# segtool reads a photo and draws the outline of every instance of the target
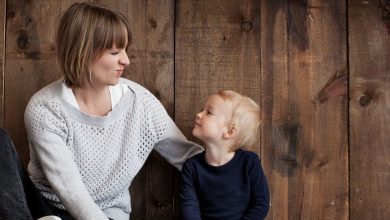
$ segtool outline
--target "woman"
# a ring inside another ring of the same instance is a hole
[[[127,22],[123,15],[97,4],[83,3],[75,3],[61,17],[56,35],[56,45],[60,67],[64,78],[52,83],[36,93],[29,102],[25,112],[25,122],[29,140],[31,156],[28,168],[32,182],[49,204],[51,210],[64,219],[103,219],[128,220],[131,209],[128,188],[153,148],[172,164],[179,169],[185,159],[202,151],[201,147],[187,141],[168,115],[159,101],[147,90],[134,82],[121,78],[124,68],[130,64],[125,50],[130,42],[130,34]]]

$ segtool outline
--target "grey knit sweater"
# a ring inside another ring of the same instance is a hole
[[[177,128],[161,104],[148,90],[133,82],[122,78],[120,82],[126,84],[130,90],[121,98],[119,102],[107,116],[100,117],[87,115],[65,101],[63,96],[61,80],[52,83],[35,94],[29,102],[25,112],[25,123],[28,135],[30,147],[30,161],[28,168],[32,180],[43,196],[50,201],[51,205],[67,210],[77,219],[107,219],[107,217],[117,220],[128,220],[131,209],[128,188],[153,148],[179,170],[185,159],[202,151],[201,147],[187,140]]]

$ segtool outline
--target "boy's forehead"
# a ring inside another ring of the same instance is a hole
[[[211,95],[208,99],[206,103],[206,106],[212,108],[226,111],[231,109],[231,106],[229,101],[225,100],[221,97],[218,95]]]

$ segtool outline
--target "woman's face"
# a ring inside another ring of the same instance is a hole
[[[102,55],[97,59],[93,63],[91,69],[92,73],[91,78],[92,76],[92,84],[96,86],[99,85],[107,86],[111,86],[116,85],[119,81],[119,79],[123,73],[124,69],[130,62],[126,52],[125,48],[118,48],[114,47],[114,48],[104,51]]]

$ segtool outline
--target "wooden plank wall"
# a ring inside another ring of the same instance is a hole
[[[350,204],[351,219],[390,219],[390,138],[389,134],[390,128],[390,24],[390,1],[365,1],[349,0],[349,31],[350,95],[350,112],[349,116],[350,126]]]
[[[0,18],[0,93],[1,91],[0,98],[0,126],[4,128],[4,91],[3,93],[4,85],[4,76],[5,56],[5,37],[6,29],[5,31],[6,19],[6,3],[7,2],[4,1],[0,2],[0,14],[2,15]]]
[[[191,135],[195,113],[201,109],[208,95],[220,89],[233,89],[254,99],[262,108],[261,144],[252,150],[259,154],[270,184],[272,205],[267,219],[390,219],[390,191],[388,185],[390,181],[389,115],[390,103],[390,1],[333,0],[311,1],[255,0],[129,0],[91,0],[108,6],[123,13],[129,20],[133,40],[128,52],[131,63],[124,76],[144,85],[161,101],[182,131],[190,140],[197,141]],[[0,2],[0,53],[0,125],[9,132],[25,165],[29,156],[23,114],[28,100],[36,91],[59,77],[53,45],[50,40],[56,19],[67,7],[78,0],[5,0]],[[132,219],[179,219],[179,202],[180,174],[157,154],[153,153],[131,187],[133,209]],[[349,84],[333,85],[348,76]],[[342,92],[348,86],[349,96]]]
[[[262,129],[262,159],[271,183],[272,199],[270,218],[277,219],[348,219],[348,179],[347,98],[341,97],[332,98],[326,101],[318,100],[318,94],[331,78],[346,67],[347,63],[346,20],[346,2],[337,0],[327,1],[262,1],[262,8],[261,62],[262,70],[261,90],[262,98],[262,108],[264,112],[264,123]]]

